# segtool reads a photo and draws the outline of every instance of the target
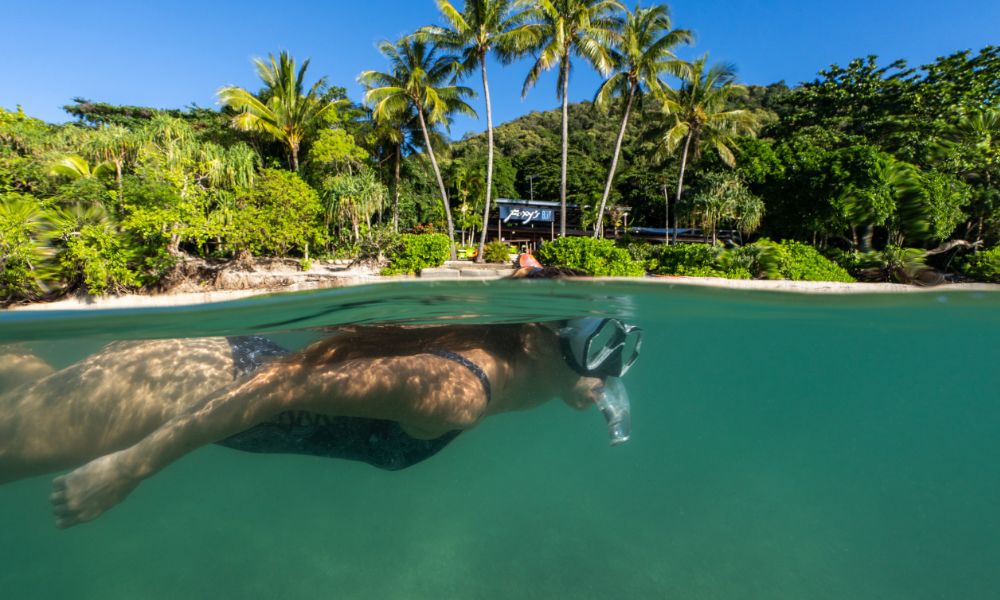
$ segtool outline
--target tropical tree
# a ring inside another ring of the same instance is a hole
[[[489,220],[493,187],[494,153],[494,132],[490,91],[487,73],[487,58],[491,52],[504,63],[508,63],[530,49],[535,41],[532,31],[523,27],[526,13],[516,10],[517,0],[465,0],[462,12],[457,10],[449,0],[437,0],[437,5],[446,23],[446,27],[426,27],[421,32],[430,37],[439,46],[459,53],[458,74],[463,75],[469,74],[478,68],[481,72],[486,107],[488,150],[483,223]],[[487,231],[484,226],[480,238],[476,261],[482,263]]]
[[[112,166],[107,163],[100,163],[93,166],[85,159],[77,155],[65,155],[60,157],[52,163],[49,173],[53,176],[59,176],[64,177],[70,180],[89,179],[96,179],[112,171]]]
[[[305,86],[305,73],[309,65],[308,58],[297,71],[296,62],[287,52],[282,51],[277,59],[269,54],[269,60],[255,59],[254,64],[266,88],[257,96],[242,88],[233,86],[221,88],[217,93],[221,103],[238,112],[233,118],[233,125],[240,130],[262,132],[283,144],[288,148],[291,170],[298,171],[300,149],[304,141],[332,118],[337,107],[346,101],[333,99],[325,78],[321,78],[306,91]]]
[[[393,115],[384,115],[377,119],[371,119],[372,127],[367,136],[367,142],[371,145],[380,165],[388,161],[392,161],[392,225],[394,233],[399,231],[399,209],[401,190],[401,169],[403,156],[415,151],[414,139],[418,136],[419,125],[415,112],[412,107],[404,113]]]
[[[750,192],[745,182],[739,176],[732,173],[716,172],[707,175],[705,189],[695,198],[694,207],[695,216],[703,230],[710,230],[713,245],[717,242],[717,227],[722,222],[731,222],[742,234],[751,233],[759,227],[764,215],[764,203],[759,197]]]
[[[661,134],[661,150],[671,154],[682,146],[681,162],[675,204],[679,203],[683,192],[684,178],[689,159],[697,161],[704,147],[714,148],[724,164],[731,167],[735,165],[735,156],[732,149],[737,137],[744,135],[755,135],[762,124],[761,115],[754,110],[729,108],[735,95],[745,93],[746,88],[735,83],[735,68],[727,64],[717,64],[707,67],[707,55],[692,62],[690,68],[681,78],[682,84],[679,89],[664,88],[662,95],[665,126]],[[677,236],[674,227],[674,243]]]
[[[99,128],[90,135],[83,145],[88,154],[101,163],[110,165],[114,167],[116,187],[120,198],[122,192],[124,171],[128,161],[134,159],[139,143],[137,136],[129,130],[119,125],[106,125]]]
[[[568,151],[568,89],[571,61],[574,55],[582,58],[605,76],[611,72],[614,63],[611,51],[614,32],[620,29],[621,23],[618,13],[626,9],[618,0],[533,0],[526,11],[525,17],[529,22],[525,25],[526,35],[534,37],[537,56],[526,78],[522,90],[522,97],[534,86],[542,72],[558,66],[559,72],[557,93],[562,102],[562,142],[560,196],[561,209],[560,236],[566,236],[566,206]]]
[[[975,220],[976,233],[972,235],[973,223],[968,224],[969,234],[979,240],[983,239],[986,222],[1000,220],[1000,192],[997,185],[1000,181],[1000,108],[987,107],[965,112],[950,129],[941,145],[946,158],[946,168],[964,178],[973,188],[975,194],[970,216]]]
[[[436,125],[448,125],[452,114],[461,113],[476,116],[475,112],[464,99],[473,95],[472,89],[454,85],[456,56],[439,53],[437,47],[419,36],[401,38],[396,44],[384,40],[378,48],[390,62],[389,72],[364,71],[358,79],[368,89],[364,101],[371,106],[375,120],[399,118],[411,109],[416,113],[426,150],[437,181],[446,217],[452,261],[456,258],[454,225],[447,192],[432,144],[430,129]]]
[[[676,46],[693,41],[693,33],[687,30],[672,29],[668,6],[660,5],[645,9],[637,5],[635,10],[627,13],[621,31],[612,31],[612,45],[611,52],[615,73],[602,84],[595,97],[595,104],[602,107],[614,96],[625,98],[625,103],[621,124],[603,194],[598,210],[594,236],[602,238],[604,209],[609,199],[626,130],[634,102],[647,91],[657,94],[661,94],[665,84],[660,79],[660,74],[665,73],[679,77],[685,75],[688,64],[675,56],[673,51]]]

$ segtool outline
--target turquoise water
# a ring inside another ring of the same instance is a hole
[[[250,455],[214,446],[200,449],[144,483],[125,502],[96,521],[64,532],[54,529],[47,504],[51,476],[0,486],[0,589],[4,598],[681,598],[898,599],[1000,597],[1000,367],[1000,294],[962,293],[834,297],[684,288],[652,283],[504,282],[449,284],[404,283],[278,296],[207,307],[73,313],[0,313],[0,343],[29,340],[52,363],[67,364],[113,339],[269,333],[288,344],[307,339],[309,328],[355,322],[528,321],[589,314],[613,314],[645,329],[644,353],[626,380],[633,402],[633,441],[611,448],[599,413],[576,413],[560,403],[487,420],[430,460],[402,472],[383,472],[358,463],[306,457]]]

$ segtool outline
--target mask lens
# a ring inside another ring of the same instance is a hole
[[[619,329],[614,322],[610,320],[605,320],[591,339],[587,348],[586,365],[588,369],[596,369],[606,360],[617,345],[618,345],[620,333]]]
[[[622,349],[622,366],[621,375],[625,374],[636,360],[637,360],[641,346],[641,330],[637,328],[630,328],[627,332],[625,338],[624,345]]]

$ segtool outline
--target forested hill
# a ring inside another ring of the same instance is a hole
[[[646,99],[630,117],[612,197],[614,202],[632,207],[637,216],[650,218],[652,225],[663,226],[654,216],[663,212],[663,185],[672,193],[677,183],[678,157],[664,153],[658,156],[658,133],[665,123],[659,107],[652,99]],[[533,112],[495,128],[495,140],[500,170],[514,171],[513,189],[499,189],[523,197],[554,201],[559,199],[561,142],[561,110],[556,110]],[[569,105],[569,141],[568,202],[588,205],[599,200],[604,188],[616,138],[621,127],[622,107],[620,102],[598,108],[591,101]],[[740,108],[771,109],[790,91],[783,82],[768,86],[750,86],[740,101]],[[459,160],[476,160],[486,155],[487,135],[483,133],[468,136],[452,145],[452,158]],[[719,168],[718,159],[705,157],[705,163]]]
[[[685,179],[684,199],[678,209],[694,225],[699,219],[698,200],[724,185],[741,187],[764,202],[763,234],[814,242],[863,243],[866,235],[897,243],[929,245],[951,238],[995,240],[1000,234],[1000,116],[1000,47],[987,47],[977,52],[961,51],[919,68],[869,57],[821,71],[815,80],[791,89],[782,83],[749,87],[730,107],[764,111],[764,126],[756,138],[742,137],[735,142],[736,168],[728,169],[709,145],[694,160]],[[611,200],[632,208],[632,222],[662,227],[665,195],[676,191],[680,152],[662,152],[662,131],[672,121],[649,98],[630,120]],[[532,113],[496,128],[499,169],[499,192],[510,193],[538,199],[558,199],[560,174],[560,112]],[[622,114],[620,104],[601,111],[589,102],[570,106],[568,201],[594,205],[603,191]],[[487,140],[483,133],[452,144],[452,156],[460,163],[482,162]]]

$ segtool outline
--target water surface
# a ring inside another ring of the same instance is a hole
[[[597,314],[623,317],[646,330],[643,355],[626,380],[633,400],[633,440],[612,449],[599,415],[553,403],[534,411],[499,416],[462,435],[439,455],[404,472],[382,472],[362,464],[309,457],[248,455],[213,446],[200,449],[144,483],[122,504],[94,522],[65,532],[54,529],[47,504],[50,476],[0,486],[0,588],[5,598],[532,598],[810,598],[851,599],[994,598],[1000,596],[1000,402],[1000,295],[975,292],[833,297],[648,285],[638,282],[495,282],[388,284],[277,296],[201,307],[53,313],[0,313],[0,342],[27,341],[53,364],[67,365],[111,340],[266,333],[286,344],[304,343],[317,327],[374,322],[518,322]]]

